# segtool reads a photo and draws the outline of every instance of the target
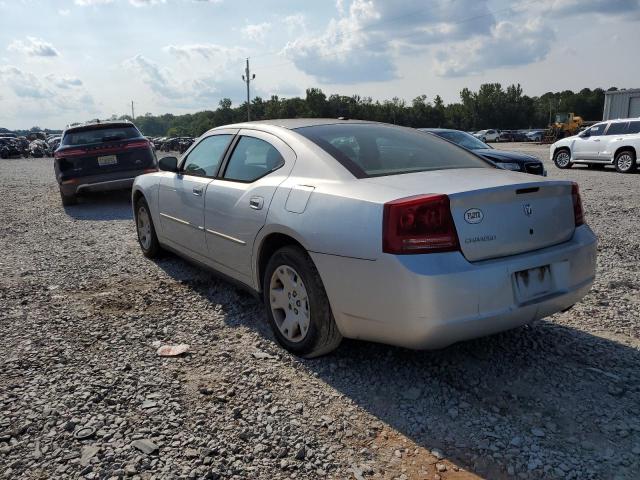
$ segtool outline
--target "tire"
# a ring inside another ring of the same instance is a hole
[[[304,250],[296,246],[286,246],[276,251],[269,260],[265,272],[263,282],[263,296],[270,325],[278,342],[286,349],[296,355],[307,358],[314,358],[331,352],[340,344],[342,337],[336,325],[322,281],[316,268],[309,256]]]
[[[615,158],[614,163],[616,170],[620,173],[631,173],[635,171],[637,166],[636,163],[636,156],[634,152],[630,150],[623,150],[616,154]]]
[[[160,256],[162,249],[159,243],[156,233],[149,207],[143,196],[137,200],[135,207],[135,216],[136,230],[138,241],[144,256],[148,258],[154,258]]]
[[[557,168],[562,169],[566,169],[570,168],[574,165],[570,160],[571,156],[569,150],[565,149],[558,149],[554,154],[553,161]]]
[[[75,195],[65,195],[60,189],[60,192],[61,202],[63,206],[69,206],[76,205],[77,203],[77,196]]]

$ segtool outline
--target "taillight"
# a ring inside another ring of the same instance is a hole
[[[135,141],[128,143],[124,146],[125,149],[138,148],[145,148],[150,146],[150,144],[148,140],[143,140],[139,141]]]
[[[394,254],[413,254],[452,251],[459,250],[459,241],[451,213],[448,195],[438,194],[431,195],[422,195],[395,200],[384,205],[383,220],[383,252]]]
[[[59,150],[55,151],[54,156],[57,160],[57,158],[62,158],[78,156],[84,155],[88,152],[84,149],[67,149],[65,150]]]
[[[582,202],[578,184],[573,182],[572,187],[572,198],[574,215],[575,225],[576,227],[584,224],[584,214]]]

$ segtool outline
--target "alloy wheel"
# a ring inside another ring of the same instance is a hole
[[[631,155],[627,153],[621,154],[618,158],[617,162],[619,170],[626,172],[627,171],[632,167],[633,163],[633,159]]]
[[[565,167],[569,164],[570,160],[570,156],[567,152],[563,151],[556,156],[556,164],[560,167]]]

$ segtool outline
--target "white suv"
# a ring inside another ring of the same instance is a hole
[[[633,172],[637,166],[637,159],[640,152],[640,118],[607,121],[596,124],[577,135],[561,139],[550,146],[550,157],[558,168],[564,169],[569,168],[575,163],[585,164],[593,168],[602,168],[606,165],[614,165],[617,171],[623,173]]]

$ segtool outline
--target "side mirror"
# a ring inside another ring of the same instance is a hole
[[[160,158],[159,162],[159,166],[160,170],[165,171],[174,172],[178,172],[178,158],[171,156]]]

